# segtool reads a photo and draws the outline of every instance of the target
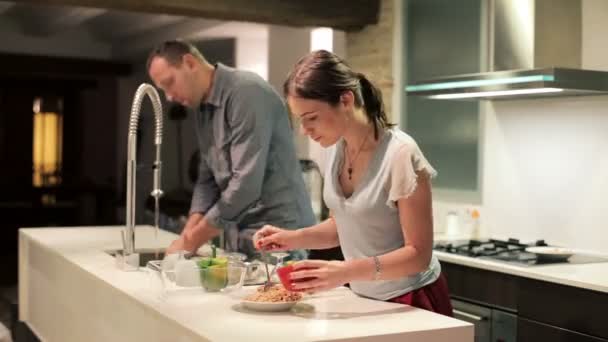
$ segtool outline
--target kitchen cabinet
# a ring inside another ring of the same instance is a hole
[[[519,278],[518,317],[526,318],[547,325],[541,327],[533,325],[539,332],[547,330],[551,327],[556,328],[561,328],[603,338],[608,342],[608,326],[606,316],[606,311],[608,307],[608,294],[584,289],[525,278]]]
[[[406,35],[402,38],[405,51],[403,70],[406,82],[410,84],[417,81],[451,75],[484,72],[484,40],[482,16],[482,0],[407,0],[404,22]],[[436,169],[441,171],[434,181],[435,197],[440,199],[449,192],[463,193],[466,198],[476,202],[480,201],[479,186],[479,122],[480,102],[446,100],[440,101],[414,96],[409,96],[404,99],[405,106],[401,121],[409,134],[413,136],[426,156]]]
[[[487,304],[489,307],[504,309],[514,312],[517,310],[517,296],[518,286],[517,277],[497,272],[488,271],[465,266],[441,262],[442,270],[448,278],[448,283],[452,297],[454,298]]]
[[[605,312],[608,307],[608,293],[595,291],[538,280],[451,263],[442,261],[442,269],[447,277],[452,298],[458,301],[463,301],[483,306],[516,316],[517,322],[515,330],[518,342],[535,341],[608,341],[608,324],[606,324]]]
[[[608,339],[599,338],[579,333],[569,330],[537,322],[523,318],[519,318],[517,322],[518,330],[518,336],[517,334],[518,341],[541,341],[564,342],[606,342]]]
[[[517,341],[517,319],[516,315],[517,309],[518,278],[513,276],[497,272],[488,271],[460,265],[448,263],[441,261],[442,271],[446,275],[454,309],[454,317],[470,322],[475,325],[475,342],[488,342],[492,341],[511,342]]]

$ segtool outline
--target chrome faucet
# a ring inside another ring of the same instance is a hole
[[[162,107],[159,95],[155,88],[149,84],[143,83],[138,88],[134,96],[129,122],[128,143],[127,178],[126,201],[126,224],[125,228],[122,232],[123,252],[121,266],[124,270],[134,270],[138,269],[139,263],[139,256],[135,251],[135,217],[136,177],[137,163],[136,159],[137,151],[137,132],[142,102],[145,94],[149,96],[152,104],[155,116],[155,136],[156,154],[155,161],[153,165],[153,189],[151,193],[155,200],[155,224],[158,228],[159,212],[159,200],[163,193],[160,188],[161,170],[161,160],[162,128],[163,124],[162,115]]]

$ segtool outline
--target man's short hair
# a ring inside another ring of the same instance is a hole
[[[194,56],[202,62],[204,62],[205,58],[197,48],[192,44],[188,42],[176,39],[163,42],[151,51],[148,57],[146,65],[148,71],[153,59],[156,57],[164,58],[171,66],[181,66],[182,58],[185,54],[190,54]]]

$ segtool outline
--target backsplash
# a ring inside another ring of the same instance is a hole
[[[486,103],[484,130],[483,158],[484,162],[483,183],[484,230],[496,237],[516,237],[527,240],[544,239],[551,244],[608,253],[608,152],[608,96],[535,100],[497,101]]]
[[[481,206],[473,204],[458,202],[452,202],[433,200],[433,211],[434,231],[436,239],[451,238],[474,238],[487,237],[487,233],[484,230],[484,213]],[[477,221],[479,226],[475,229],[475,221]]]

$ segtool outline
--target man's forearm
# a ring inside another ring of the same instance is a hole
[[[221,231],[210,224],[204,216],[199,219],[195,221],[191,225],[187,224],[183,231],[181,235],[181,239],[183,240],[184,249],[192,252],[197,250],[201,245],[219,235]]]

